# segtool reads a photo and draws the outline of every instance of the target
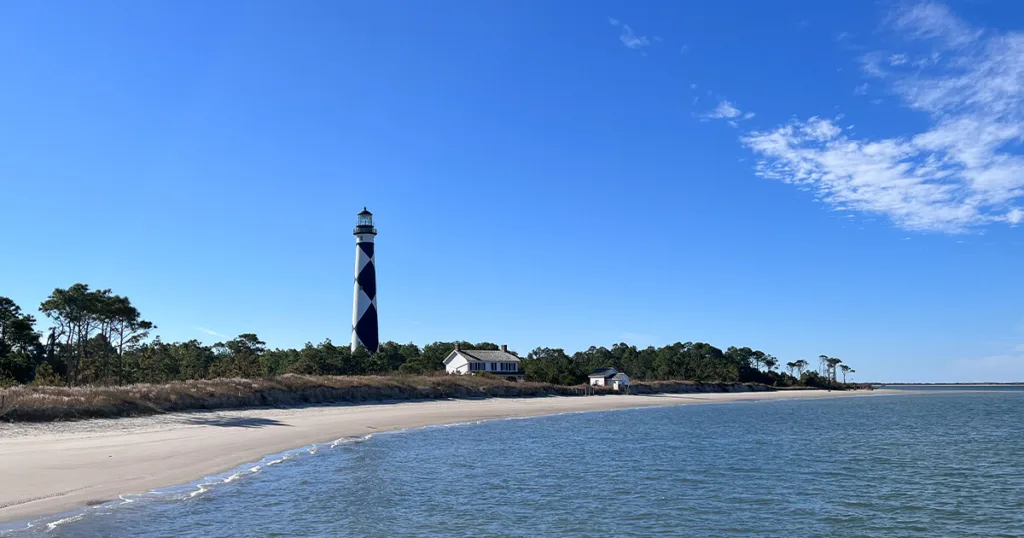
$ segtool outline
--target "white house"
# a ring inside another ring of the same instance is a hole
[[[592,386],[606,386],[611,387],[615,390],[621,390],[628,386],[630,381],[627,375],[618,371],[614,368],[601,368],[589,374],[589,384]]]
[[[523,381],[523,373],[520,367],[520,358],[508,351],[506,345],[502,345],[500,351],[494,350],[463,350],[460,344],[456,344],[455,348],[444,361],[446,371],[450,374],[475,374],[484,372],[517,381]]]

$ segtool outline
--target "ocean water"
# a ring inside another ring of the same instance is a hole
[[[409,430],[300,449],[192,485],[131,497],[55,521],[48,518],[6,533],[11,536],[101,537],[242,536],[337,536],[380,537],[425,536],[746,536],[773,537],[1024,536],[1024,390],[976,391],[915,391],[911,394],[828,399],[752,402],[584,413]]]

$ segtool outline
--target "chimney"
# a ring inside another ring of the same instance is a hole
[[[508,351],[508,346],[503,344],[502,346],[501,344],[501,351],[507,353]]]
[[[457,351],[461,351],[461,344],[457,342],[455,344],[455,350]]]

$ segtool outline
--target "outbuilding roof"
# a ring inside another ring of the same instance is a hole
[[[460,353],[471,361],[496,362],[519,362],[519,357],[507,352],[496,350],[459,350]]]
[[[594,378],[607,378],[615,376],[619,372],[614,368],[608,367],[606,368],[600,368],[589,374],[589,377]]]
[[[513,354],[505,351],[495,350],[476,350],[456,349],[451,352],[449,356],[445,359],[444,363],[447,364],[457,355],[461,355],[469,362],[511,362],[520,363],[520,358]]]

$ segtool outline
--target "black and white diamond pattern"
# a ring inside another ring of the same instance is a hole
[[[374,245],[372,236],[358,236],[356,255],[354,291],[352,338],[351,346],[353,351],[361,345],[371,353],[375,353],[379,347],[374,254]]]

